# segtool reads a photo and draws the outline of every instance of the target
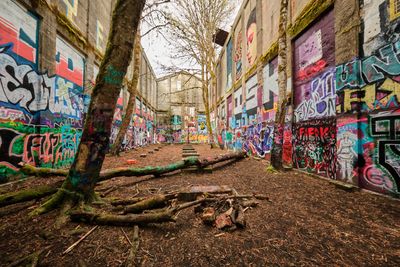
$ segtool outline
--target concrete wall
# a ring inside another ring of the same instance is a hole
[[[90,95],[106,45],[111,18],[113,1],[105,0],[90,1],[86,0],[49,0],[45,1],[3,0],[0,4],[0,71],[1,75],[0,98],[0,181],[4,181],[13,175],[20,175],[18,171],[18,163],[23,162],[42,167],[67,167],[72,163],[80,140],[86,110],[90,101]],[[146,121],[154,121],[155,99],[149,100],[139,94],[142,102],[146,103]],[[126,91],[121,93],[121,99],[118,103],[121,112],[116,111],[116,117],[121,118],[128,95]],[[146,58],[148,77],[156,80]],[[147,89],[147,94],[152,95],[151,89]]]
[[[289,2],[288,57],[288,95],[291,101],[286,108],[287,113],[283,139],[283,160],[286,165],[333,179],[340,180],[378,192],[389,194],[400,194],[400,115],[399,111],[400,91],[400,63],[398,54],[400,50],[400,11],[392,0],[334,0],[319,1],[293,0]],[[276,44],[280,1],[259,1],[255,4],[257,17],[257,52],[255,65],[249,64],[247,35],[240,34],[240,29],[246,30],[246,22],[252,5],[251,1],[245,1],[229,36],[233,40],[233,49],[236,53],[232,63],[233,85],[213,103],[214,110],[216,139],[224,147],[244,150],[259,157],[268,158],[274,137],[272,136],[278,99]],[[222,104],[230,101],[232,93],[235,123],[226,124],[221,116],[223,107],[230,113],[230,109]],[[235,71],[241,59],[240,76]],[[227,77],[223,75],[217,78],[226,81]],[[242,104],[238,100],[241,94],[244,100]],[[219,62],[227,67],[226,59]],[[228,40],[223,49],[227,50]]]

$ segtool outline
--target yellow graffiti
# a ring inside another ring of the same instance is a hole
[[[63,0],[66,6],[66,15],[69,20],[73,21],[73,18],[77,16],[78,12],[78,4],[79,0],[73,0],[71,5],[71,3],[70,0]]]
[[[391,91],[391,93],[384,97],[378,100],[384,105],[387,105],[390,100],[394,97],[397,98],[398,101],[400,97],[400,84],[393,80],[389,78],[388,77],[380,87],[380,91],[381,90],[389,92]]]
[[[357,103],[361,103],[365,105],[368,109],[373,110],[382,107],[386,107],[394,100],[399,101],[400,95],[400,84],[393,80],[389,78],[387,78],[382,85],[378,86],[374,84],[375,85],[369,85],[361,89],[348,89],[344,90],[344,100],[343,111],[341,105],[337,106],[337,113],[353,111],[352,104]],[[383,98],[378,98],[380,94],[386,94]]]

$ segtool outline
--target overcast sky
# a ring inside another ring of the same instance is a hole
[[[171,59],[171,52],[173,52],[168,43],[162,36],[153,31],[149,34],[143,37],[141,42],[147,56],[158,78],[162,76],[167,73],[162,69],[162,65],[170,66],[174,64],[176,65],[183,64],[175,60]],[[233,1],[236,8],[229,20],[228,26],[223,30],[230,32],[232,24],[241,5],[243,0],[230,0]],[[169,10],[173,10],[172,5]],[[147,30],[142,30],[143,33]]]

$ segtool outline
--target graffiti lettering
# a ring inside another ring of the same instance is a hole
[[[293,156],[293,162],[297,168],[316,173],[331,178],[335,178],[336,174],[336,126],[335,119],[314,120],[300,123],[295,123],[293,129],[293,149],[294,147]],[[317,127],[313,126],[315,125],[320,125]]]
[[[400,51],[400,41],[395,42],[397,43],[387,45],[378,50],[378,55],[373,55],[362,60],[355,60],[345,64],[340,65],[336,67],[336,90],[340,90],[346,88],[361,88],[368,84],[382,80],[387,76],[395,76],[400,75],[400,62],[397,55]]]
[[[78,104],[73,105],[70,96],[72,87],[72,83],[68,82],[61,78],[57,78],[58,89],[55,89],[55,85],[56,77],[50,77],[46,74],[39,74],[29,65],[22,64],[18,65],[14,58],[6,53],[10,47],[3,47],[0,51],[0,101],[9,104],[18,105],[26,111],[33,114],[39,111],[49,110],[53,113],[57,113],[75,118],[82,118],[83,104]]]
[[[334,70],[329,70],[319,77],[315,79],[311,82],[311,96],[309,99],[305,99],[296,109],[294,114],[297,122],[315,118],[324,117],[334,116],[336,112],[336,96],[335,91]]]

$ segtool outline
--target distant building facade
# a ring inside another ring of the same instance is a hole
[[[202,96],[201,80],[196,76],[186,72],[177,72],[157,79],[157,121],[158,141],[163,142],[177,142],[177,143],[190,141],[203,143],[207,141],[207,131],[205,125],[205,119],[204,104]]]

